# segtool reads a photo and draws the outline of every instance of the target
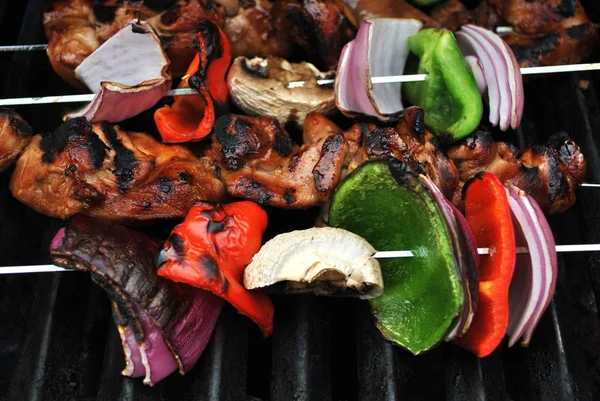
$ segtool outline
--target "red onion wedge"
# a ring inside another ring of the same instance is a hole
[[[153,385],[177,370],[183,375],[195,365],[208,342],[222,308],[223,300],[209,292],[170,282],[157,277],[153,263],[162,242],[110,222],[82,216],[77,216],[68,221],[67,226],[59,231],[51,241],[50,250],[54,263],[61,266],[90,272],[92,279],[106,291],[112,305],[114,319],[120,334],[127,365],[121,374],[132,377],[144,377],[144,384]]]
[[[519,66],[511,49],[496,33],[475,25],[464,25],[460,31],[455,34],[460,48],[465,56],[474,56],[479,59],[488,90],[488,101],[490,112],[489,120],[492,125],[499,126],[501,130],[506,130],[510,127],[516,129],[519,125],[523,114],[524,98],[523,82]]]
[[[521,337],[521,344],[526,347],[531,339],[532,334],[540,319],[549,304],[554,293],[557,274],[557,258],[554,239],[546,218],[534,199],[513,185],[506,189],[514,223],[517,247],[526,247],[529,253],[517,254],[517,260],[514,274],[509,291],[509,321],[507,333],[509,337],[509,346],[514,345]]]
[[[166,95],[171,85],[171,77],[169,69],[170,62],[161,45],[160,40],[149,25],[142,22],[131,22],[104,43],[80,64],[75,71],[75,76],[97,95],[92,102],[80,109],[65,115],[66,119],[83,116],[92,122],[103,121],[118,122],[136,115],[150,108]]]
[[[477,307],[477,301],[479,290],[478,271],[479,257],[475,238],[468,223],[465,218],[441,192],[437,186],[426,175],[420,175],[419,177],[422,184],[429,189],[435,200],[446,221],[452,242],[455,260],[462,286],[463,294],[463,309],[459,316],[455,319],[455,323],[451,330],[446,334],[445,341],[451,341],[465,334],[470,326]]]
[[[403,110],[400,83],[381,84],[373,85],[371,81],[372,76],[379,76],[402,75],[409,53],[408,38],[418,32],[422,26],[422,22],[412,19],[403,19],[383,18],[364,21],[361,25],[355,39],[347,44],[342,51],[338,67],[335,83],[335,94],[336,104],[342,113],[348,116],[364,115],[376,117],[382,120],[389,120],[391,116]]]

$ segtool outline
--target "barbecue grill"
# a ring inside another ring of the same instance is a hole
[[[91,282],[88,274],[74,272],[0,276],[0,400],[418,400],[600,400],[600,330],[598,314],[600,291],[600,254],[559,254],[559,276],[555,295],[528,348],[500,346],[490,357],[479,359],[453,345],[445,344],[417,358],[385,341],[374,326],[367,303],[352,299],[333,299],[310,296],[274,297],[276,311],[274,334],[265,340],[255,325],[228,306],[223,311],[209,345],[196,367],[184,377],[173,375],[151,388],[143,385],[141,381],[120,376],[124,361],[119,335],[112,320],[108,299],[100,288]],[[525,116],[520,130],[508,139],[520,148],[541,141],[563,129],[580,145],[589,165],[588,182],[600,183],[600,108],[595,91],[600,89],[600,73],[574,73],[542,77],[526,82]],[[62,222],[37,214],[12,198],[8,189],[9,173],[0,174],[0,265],[50,264],[48,243]],[[1,97],[15,97],[73,93],[72,89],[54,74],[44,52],[0,53]],[[600,206],[598,189],[579,189],[577,204],[565,214],[549,218],[558,243],[600,243]],[[44,0],[0,1],[0,45],[45,43],[41,22]],[[27,106],[17,109],[36,131],[54,130],[66,105]],[[311,226],[316,213],[271,211],[270,236],[287,227],[303,228]],[[154,132],[148,113],[122,125],[133,129]],[[600,21],[600,3],[594,0],[581,0],[593,20]]]

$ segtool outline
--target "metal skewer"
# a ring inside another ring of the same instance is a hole
[[[53,96],[0,99],[0,106],[11,106],[39,104],[91,102],[95,94],[83,94],[81,95],[63,95]],[[563,73],[568,72],[600,70],[600,63],[589,63],[587,64],[579,64],[555,66],[537,67],[529,67],[521,69],[522,74],[526,75],[535,74]],[[417,74],[413,75],[402,75],[378,77],[372,77],[372,83],[375,84],[413,82],[424,81],[426,78],[426,74]],[[173,89],[168,92],[166,96],[196,95],[199,93],[196,90],[188,88],[182,89]],[[295,81],[288,84],[289,89],[302,87],[306,81]],[[317,85],[330,85],[334,83],[334,79],[323,79],[317,81]]]
[[[28,266],[16,266],[0,267],[0,275],[7,274],[16,274],[37,273],[52,272],[75,271],[80,271],[82,270],[68,269],[53,265],[30,265]],[[556,245],[556,252],[560,253],[581,252],[600,252],[600,244],[583,244],[579,245]],[[375,253],[372,257],[379,259],[404,258],[415,257],[411,250],[405,250],[403,251],[380,251]],[[517,254],[521,254],[528,253],[528,249],[524,247],[519,247],[515,249]],[[478,248],[478,253],[481,255],[489,255],[489,248]]]
[[[600,63],[587,63],[583,64],[575,64],[555,66],[529,67],[521,68],[521,74],[524,75],[544,74],[589,71],[593,71],[600,70]],[[400,83],[425,81],[427,74],[414,74],[412,75],[400,75],[380,77],[372,77],[371,80],[372,84],[379,84]],[[293,88],[302,87],[305,83],[305,81],[296,81],[288,83],[288,88]],[[332,85],[335,80],[333,79],[322,79],[317,81],[317,85]]]

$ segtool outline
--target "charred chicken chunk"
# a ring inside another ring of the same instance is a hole
[[[90,124],[83,118],[76,118],[65,123],[52,133],[35,136],[18,161],[10,183],[10,189],[15,198],[37,211],[53,217],[64,219],[79,213],[111,220],[145,220],[161,218],[183,218],[196,201],[222,201],[227,193],[210,160],[196,157],[184,147],[165,145],[142,133],[126,132],[108,124]]]
[[[436,136],[426,130],[423,109],[416,107],[410,107],[404,111],[403,115],[396,125],[388,127],[379,127],[374,124],[356,124],[343,134],[351,146],[347,163],[349,173],[361,163],[367,159],[389,155],[409,165],[413,170],[427,175],[447,197],[452,195],[458,183],[458,173],[454,164],[448,157],[442,148]]]
[[[269,205],[284,208],[304,208],[318,205],[328,199],[341,177],[344,161],[349,148],[340,131],[335,133],[325,132],[305,138],[305,144],[300,147],[294,143],[288,134],[273,117],[264,117],[254,118],[235,115],[226,115],[216,121],[212,149],[215,158],[220,159],[221,175],[226,184],[229,195],[252,200],[262,205]]]
[[[336,68],[343,46],[355,37],[356,29],[353,17],[341,1],[333,0],[286,0],[276,2],[274,14],[282,19],[291,22],[290,31],[291,38],[295,44],[299,46],[305,54],[306,61],[314,62],[318,68],[327,70]]]
[[[419,107],[408,108],[395,126],[379,127],[373,124],[357,124],[344,133],[339,127],[322,115],[313,112],[308,115],[303,130],[303,144],[300,148],[274,118],[267,117],[255,118],[231,115],[222,117],[216,122],[212,148],[213,157],[220,160],[221,174],[230,195],[255,201],[260,204],[284,208],[306,208],[320,205],[328,201],[341,178],[369,158],[391,155],[408,164],[417,171],[428,174],[444,193],[450,196],[458,183],[458,174],[453,163],[440,148],[435,137],[424,129],[423,112]]]
[[[80,86],[73,75],[74,69],[88,56],[109,38],[134,19],[140,19],[147,22],[157,33],[166,49],[171,62],[172,71],[175,76],[182,76],[195,54],[194,41],[197,35],[197,26],[207,18],[221,26],[225,23],[224,9],[209,0],[124,1],[110,0],[99,1],[87,0],[61,0],[53,3],[43,16],[44,27],[48,41],[48,54],[51,64],[58,75],[74,86]]]
[[[498,26],[511,26],[515,32],[502,37],[513,50],[521,66],[554,65],[577,63],[587,58],[598,41],[598,35],[593,23],[589,19],[579,0],[484,0],[474,13],[470,13],[459,0],[449,0],[431,13],[447,29],[458,30],[462,24],[473,23],[492,29]]]
[[[367,19],[382,18],[405,18],[416,19],[422,21],[425,28],[439,27],[440,23],[404,0],[343,0],[352,11],[357,20],[361,22]]]
[[[449,156],[455,163],[461,179],[461,184],[452,199],[457,206],[462,206],[462,184],[482,170],[494,174],[499,177],[502,182],[511,183],[531,195],[538,203],[546,214],[562,213],[575,204],[575,189],[583,183],[586,171],[586,163],[584,157],[576,143],[563,134],[555,135],[545,144],[530,147],[520,154],[509,144],[501,142],[494,142],[489,131],[479,131],[472,136],[467,138],[449,150]]]
[[[32,130],[28,123],[12,110],[3,108],[0,108],[0,171],[5,170],[14,162],[31,140],[32,134]]]

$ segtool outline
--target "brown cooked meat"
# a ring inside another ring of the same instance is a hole
[[[198,32],[196,28],[201,22],[209,19],[222,27],[225,21],[225,12],[224,8],[209,0],[126,1],[108,0],[103,1],[87,0],[62,0],[54,3],[44,14],[43,19],[44,27],[48,41],[48,56],[56,73],[72,85],[77,87],[82,85],[73,76],[74,69],[99,46],[132,20],[138,18],[147,22],[157,33],[166,49],[174,76],[182,76],[195,54],[194,42]]]
[[[32,129],[28,123],[12,110],[4,108],[0,108],[0,171],[5,170],[14,162],[31,140],[32,134]]]
[[[200,23],[209,19],[223,29],[231,45],[232,56],[260,57],[275,56],[286,58],[299,49],[306,57],[306,61],[312,61],[322,70],[336,68],[342,47],[355,35],[354,19],[340,0],[279,0],[275,2],[267,0],[214,1],[210,0],[166,0],[162,1],[138,0],[123,1],[113,0],[62,0],[54,3],[44,14],[44,26],[48,42],[48,54],[51,64],[58,75],[75,87],[82,87],[72,73],[80,63],[110,37],[132,20],[138,18],[147,22],[158,34],[171,61],[171,69],[174,76],[179,77],[184,74],[195,53],[194,43]]]
[[[459,0],[448,0],[432,12],[432,17],[438,20],[443,26],[453,30],[459,29],[461,25],[472,23],[492,29],[501,26],[513,27],[514,33],[501,36],[511,47],[522,67],[542,65],[557,65],[578,63],[588,58],[598,41],[598,35],[594,26],[588,17],[579,0],[483,0],[478,8],[473,13],[469,13]]]
[[[426,130],[423,109],[416,107],[410,107],[405,109],[401,118],[395,126],[387,127],[379,127],[374,124],[356,124],[343,134],[350,144],[350,153],[347,163],[349,173],[366,159],[389,155],[409,165],[414,171],[425,174],[435,183],[445,196],[450,197],[458,184],[458,172],[453,162],[449,159],[437,137],[430,132]]]
[[[575,189],[583,183],[586,171],[586,163],[584,157],[576,143],[563,134],[555,135],[545,144],[530,147],[520,154],[509,144],[502,142],[494,142],[490,133],[486,131],[479,131],[449,149],[448,154],[455,164],[458,170],[461,182],[454,195],[453,201],[457,206],[462,207],[462,187],[465,181],[471,178],[481,171],[485,171],[496,175],[502,182],[511,183],[531,195],[538,203],[546,214],[562,213],[575,204]]]
[[[65,219],[78,213],[113,220],[145,220],[163,218],[183,218],[196,201],[223,201],[226,196],[225,188],[209,159],[196,157],[187,149],[181,146],[165,145],[142,133],[126,132],[115,126],[107,124],[90,124],[83,118],[76,118],[66,122],[52,133],[35,136],[18,161],[10,183],[10,189],[14,197],[37,211],[53,217]]]
[[[288,134],[280,125],[276,119],[269,117],[259,117],[255,118],[235,115],[226,115],[217,120],[213,140],[213,156],[220,160],[222,177],[231,196],[252,200],[260,204],[284,208],[305,208],[318,205],[328,199],[341,177],[344,161],[348,147],[340,132],[318,134],[305,137],[305,144],[301,147],[294,143]]]
[[[425,28],[429,28],[440,27],[440,23],[428,15],[403,0],[343,0],[354,14],[355,18],[360,22],[367,19],[382,18],[410,18],[419,20],[423,22]]]
[[[343,176],[369,158],[391,155],[408,164],[415,170],[429,175],[445,194],[450,197],[458,183],[458,174],[453,163],[440,148],[436,138],[425,130],[422,109],[414,107],[407,109],[395,126],[382,127],[372,124],[357,124],[345,132],[319,113],[310,113],[305,122],[303,134],[304,144],[300,147],[292,141],[287,133],[274,118],[268,117],[255,118],[232,115],[223,116],[216,122],[212,148],[214,158],[219,160],[221,167],[221,177],[225,182],[230,195],[255,201],[259,204],[291,209],[317,206],[329,201],[333,191]]]

